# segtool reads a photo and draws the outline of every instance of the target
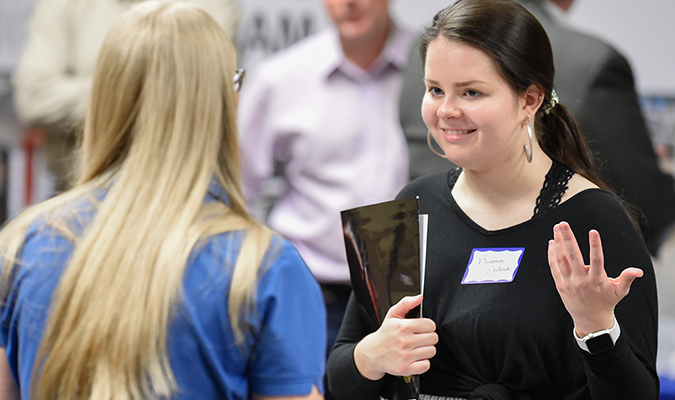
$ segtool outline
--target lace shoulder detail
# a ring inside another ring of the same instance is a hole
[[[547,173],[545,179],[544,184],[536,201],[533,217],[538,215],[543,212],[556,208],[560,203],[563,196],[568,188],[568,184],[575,172],[566,166],[554,160],[551,167]],[[459,166],[458,168],[448,171],[447,180],[448,185],[452,190],[462,170]]]
[[[550,169],[545,178],[544,184],[536,201],[533,217],[545,211],[556,208],[560,203],[563,196],[568,188],[568,184],[575,172],[566,166],[554,160]]]

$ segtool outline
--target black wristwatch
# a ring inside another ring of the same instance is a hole
[[[574,330],[573,331],[574,336],[580,348],[592,354],[596,354],[609,349],[613,348],[620,335],[620,328],[618,323],[615,318],[613,327],[611,329],[607,329],[591,333],[582,338],[579,338]]]

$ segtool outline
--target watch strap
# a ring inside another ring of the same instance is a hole
[[[591,333],[580,339],[576,334],[576,332],[573,328],[573,334],[579,347],[583,350],[591,354],[595,354],[613,347],[620,335],[621,331],[615,316],[613,328],[605,329],[600,331]]]

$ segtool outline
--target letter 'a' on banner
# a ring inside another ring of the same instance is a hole
[[[341,211],[343,233],[353,292],[356,300],[367,312],[372,321],[380,326],[389,308],[406,296],[414,296],[421,293],[423,276],[420,251],[421,246],[420,237],[426,237],[426,231],[421,229],[417,198],[409,198],[370,205]],[[382,397],[392,400],[419,399],[419,376],[395,377],[387,374]],[[406,318],[420,318],[420,307],[410,311]]]

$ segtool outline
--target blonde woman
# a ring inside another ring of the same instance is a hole
[[[23,213],[0,232],[3,259],[0,298],[0,391],[0,398],[49,399],[320,399],[323,388],[325,333],[325,312],[319,287],[294,248],[250,217],[244,207],[239,182],[239,160],[235,118],[237,97],[234,88],[240,86],[242,74],[235,72],[235,51],[226,34],[208,14],[196,6],[181,2],[145,1],[131,7],[109,33],[99,54],[84,132],[79,180],[72,189]]]

